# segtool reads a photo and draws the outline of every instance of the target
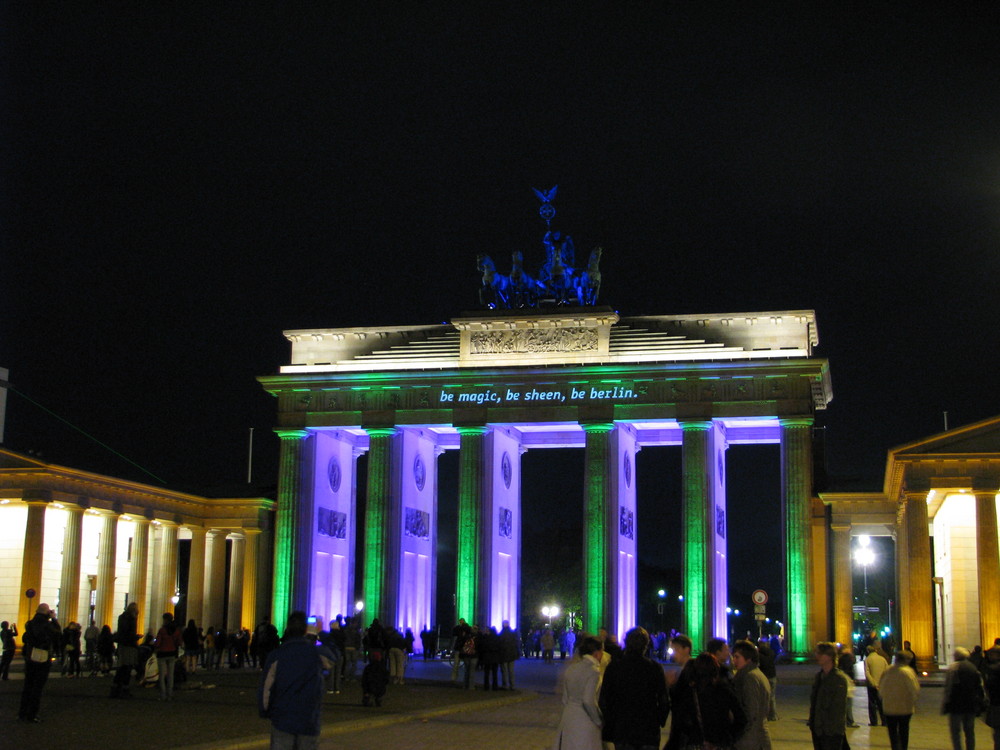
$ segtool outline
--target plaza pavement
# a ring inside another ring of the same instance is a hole
[[[43,725],[28,725],[15,721],[21,684],[19,671],[0,687],[0,747],[27,747],[41,740],[50,745],[88,750],[92,748],[186,748],[192,750],[257,750],[267,747],[268,722],[257,717],[255,702],[257,672],[247,669],[196,674],[202,689],[180,690],[170,704],[157,701],[155,688],[135,689],[133,699],[119,702],[106,697],[111,684],[108,678],[65,679],[53,674],[42,698]],[[362,708],[357,683],[349,684],[341,694],[325,696],[321,749],[384,750],[473,748],[477,750],[551,748],[561,712],[559,678],[566,663],[547,665],[535,660],[520,660],[516,666],[517,692],[466,691],[450,684],[450,664],[416,660],[408,666],[406,686],[390,686],[383,708]],[[780,720],[769,724],[774,750],[811,748],[806,720],[810,685],[815,665],[779,666],[778,709]],[[940,714],[941,677],[925,681],[911,729],[911,750],[948,750],[947,718]],[[885,727],[868,727],[866,690],[859,686],[854,697],[854,716],[860,727],[847,730],[851,748],[889,748]],[[977,720],[977,746],[992,747],[991,730]]]

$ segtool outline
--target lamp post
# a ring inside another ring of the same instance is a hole
[[[866,535],[862,535],[858,537],[859,546],[855,553],[855,559],[862,566],[864,577],[864,594],[868,595],[867,568],[875,562],[875,555],[874,551],[870,546],[870,537]]]
[[[559,616],[560,608],[555,605],[546,605],[541,608],[541,613],[547,618],[548,622],[547,627],[551,629],[551,620]]]

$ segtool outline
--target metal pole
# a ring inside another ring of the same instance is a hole
[[[252,479],[252,469],[253,447],[253,439],[254,429],[252,426],[249,430],[248,461],[247,478],[247,483],[251,485]]]

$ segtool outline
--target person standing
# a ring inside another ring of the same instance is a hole
[[[2,644],[2,657],[0,657],[0,679],[5,681],[9,679],[9,667],[13,660],[16,649],[16,626],[11,626],[7,621],[3,621],[0,625],[0,644]]]
[[[734,645],[731,658],[736,671],[733,686],[741,706],[747,718],[747,727],[743,735],[739,737],[734,746],[735,750],[771,750],[771,742],[767,725],[767,719],[770,703],[770,683],[759,668],[759,651],[753,643],[747,640],[740,640]]]
[[[811,690],[810,701],[809,725],[812,736],[814,750],[841,750],[846,737],[846,724],[849,678],[837,666],[837,646],[829,642],[819,642],[816,647],[816,656],[820,669],[816,676]]]
[[[910,720],[915,710],[920,687],[913,670],[908,667],[908,658],[901,652],[897,652],[893,665],[886,667],[879,678],[880,709],[883,713],[883,719],[887,729],[892,750],[907,750],[908,746]],[[869,654],[866,664],[879,652],[875,652]]]
[[[155,649],[158,671],[158,684],[160,692],[160,700],[167,701],[172,700],[174,683],[174,670],[179,651],[183,641],[181,632],[174,620],[173,616],[170,612],[162,614],[162,624],[155,638]]]
[[[676,708],[681,694],[686,694],[689,689],[691,675],[693,668],[691,656],[693,644],[690,638],[686,634],[678,633],[672,637],[670,642],[671,652],[671,659],[680,668],[671,670],[667,674],[668,687],[674,717],[672,721],[668,741],[664,747],[673,750],[681,747],[683,740]]]
[[[322,663],[318,648],[306,638],[307,624],[305,612],[296,611],[289,614],[283,643],[270,653],[264,665],[258,689],[258,709],[261,717],[270,719],[272,726],[270,742],[270,750],[316,750],[321,724],[321,709],[323,693]]]
[[[870,726],[876,726],[881,722],[884,726],[886,722],[879,690],[880,681],[883,674],[888,667],[888,662],[877,649],[874,645],[868,645],[867,650],[867,657],[864,662],[864,670],[866,681],[866,687],[868,699],[868,713]]]
[[[96,674],[98,666],[98,660],[97,643],[100,630],[93,621],[84,632],[84,640],[86,647],[86,666],[92,677]]]
[[[196,673],[200,654],[202,637],[194,619],[189,619],[188,623],[182,633],[183,644],[185,651],[185,667],[188,674],[192,674]]]
[[[745,731],[747,718],[732,687],[732,680],[722,675],[722,670],[715,656],[705,652],[689,662],[675,688],[672,704],[673,725],[670,739],[666,747],[672,750],[693,747],[715,747],[730,748]]]
[[[500,660],[502,684],[505,689],[514,691],[514,665],[520,655],[520,644],[517,636],[511,628],[508,620],[503,620],[500,635]]]
[[[138,605],[132,601],[118,618],[118,627],[115,637],[118,647],[118,658],[119,666],[115,674],[110,697],[115,698],[131,698],[130,687],[132,671],[138,663],[138,643],[139,635],[137,629]]]
[[[655,750],[659,747],[660,728],[665,725],[671,707],[663,668],[645,656],[650,642],[649,633],[639,626],[626,633],[624,652],[622,658],[611,662],[606,669],[600,691],[598,703],[601,711],[603,724],[602,734],[605,741],[613,742],[618,749]]]
[[[975,750],[975,718],[982,708],[985,697],[983,682],[980,673],[969,660],[969,650],[958,646],[953,653],[954,663],[947,669],[942,712],[949,715],[949,726],[953,750],[962,750],[961,736],[964,732],[966,750]]]
[[[603,649],[603,643],[592,636],[582,639],[579,649],[582,659],[573,662],[566,668],[563,678],[563,708],[554,750],[604,750],[601,735],[602,723],[597,694],[600,675],[600,666]]]
[[[985,651],[985,658],[983,669],[985,687],[989,704],[987,711],[986,723],[992,728],[994,743],[994,750],[1000,750],[1000,646],[995,645]]]
[[[776,661],[775,655],[770,646],[767,638],[761,637],[758,642],[759,664],[759,668],[763,675],[768,679],[770,688],[768,721],[778,721],[776,710],[776,686],[777,682]]]
[[[728,642],[721,638],[711,638],[706,645],[705,652],[709,653],[715,657],[720,666],[720,675],[731,683],[734,675],[730,665],[731,651]]]
[[[847,644],[842,644],[839,650],[838,657],[838,667],[845,675],[848,679],[848,695],[846,707],[847,713],[847,727],[856,728],[860,726],[854,719],[853,710],[853,700],[856,690],[855,668],[856,662],[856,657],[851,646]]]
[[[47,604],[43,603],[38,606],[35,616],[26,624],[23,638],[25,665],[25,675],[18,716],[19,721],[38,723],[42,722],[38,716],[41,694],[48,677],[52,661],[52,652],[59,642],[61,631],[59,624]]]
[[[457,684],[459,672],[459,666],[462,660],[462,653],[466,640],[471,637],[471,628],[463,618],[459,618],[458,623],[453,629],[452,634],[452,682]]]

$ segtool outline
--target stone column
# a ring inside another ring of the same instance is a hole
[[[129,587],[129,602],[135,602],[139,608],[137,623],[142,626],[148,613],[146,600],[147,596],[147,570],[148,562],[149,518],[133,518],[134,531],[132,547],[132,557],[130,566]]]
[[[119,513],[112,511],[102,513],[102,527],[99,544],[97,586],[95,613],[95,622],[99,628],[107,624],[115,631],[117,623],[114,610],[115,575],[116,571],[117,529]]]
[[[33,616],[38,605],[44,601],[42,597],[42,567],[44,555],[44,531],[45,511],[49,501],[41,499],[24,499],[28,509],[26,523],[22,561],[20,589],[18,593],[18,627],[20,631],[24,628],[24,624]],[[31,589],[36,593],[33,599],[27,598],[24,593]]]
[[[60,586],[60,600],[58,614],[59,623],[64,626],[71,622],[79,621],[79,611],[82,533],[82,520],[85,508],[79,504],[71,504],[66,507],[67,513],[67,521],[64,534]]]
[[[204,597],[205,589],[204,585],[206,561],[206,544],[207,530],[202,527],[190,527],[191,537],[190,553],[186,591],[186,618],[195,620],[197,626],[204,627]],[[186,626],[186,622],[182,624]]]
[[[224,589],[226,571],[226,531],[212,530],[208,536],[208,543],[206,555],[207,561],[204,580],[203,627],[207,628],[211,626],[217,629],[223,626],[223,617]],[[284,618],[281,619],[283,628]]]
[[[275,539],[272,608],[271,620],[281,634],[284,630],[288,614],[295,609],[305,592],[295,592],[295,579],[298,566],[308,562],[297,559],[302,481],[302,445],[309,432],[303,430],[277,430],[280,446],[277,511],[275,525]]]
[[[931,551],[926,493],[906,493],[905,523],[908,549],[896,551],[898,555],[904,555],[908,558],[907,605],[908,612],[903,614],[901,640],[909,640],[916,657],[916,667],[918,671],[929,671],[934,668],[933,611],[933,582],[931,572]]]
[[[697,649],[702,649],[712,633],[712,613],[710,605],[710,593],[714,587],[712,560],[708,559],[711,512],[710,503],[711,495],[709,459],[709,435],[712,428],[711,421],[680,422],[682,430],[682,582],[686,632]]]
[[[227,617],[227,629],[230,633],[242,625],[244,574],[244,563],[245,539],[241,536],[235,536],[232,541],[232,550],[231,554]]]
[[[471,624],[484,620],[485,615],[482,592],[479,591],[483,526],[483,468],[484,438],[490,429],[485,426],[462,426],[457,428],[460,435],[460,453],[456,572],[456,620],[461,617]]]
[[[782,501],[784,513],[784,529],[786,574],[788,647],[794,657],[807,657],[812,651],[816,634],[810,632],[810,584],[812,576],[810,513],[812,494],[812,418],[780,419],[781,441]]]
[[[976,502],[977,567],[979,600],[981,641],[985,649],[1000,632],[1000,565],[1000,552],[998,552],[998,534],[995,490],[984,492],[976,490],[975,494]]]
[[[178,529],[177,525],[171,522],[161,522],[161,552],[159,559],[160,573],[159,577],[160,597],[162,604],[162,612],[154,612],[152,622],[155,627],[161,622],[161,614],[168,612],[173,614],[175,607],[172,598],[177,590]]]
[[[242,609],[241,617],[243,624],[253,632],[258,623],[257,606],[257,586],[259,558],[259,544],[261,533],[259,529],[244,529],[245,546],[243,572]]]
[[[583,589],[583,626],[586,631],[596,633],[599,627],[606,627],[610,632],[616,630],[616,621],[612,611],[610,591],[616,584],[611,575],[611,533],[617,533],[617,526],[611,522],[616,509],[611,508],[612,490],[609,463],[613,454],[611,442],[614,423],[581,423],[586,435],[584,478],[583,563],[584,572]]]
[[[847,523],[832,523],[831,527],[833,538],[833,577],[834,599],[834,638],[841,643],[852,643],[853,600],[852,595],[851,538],[851,525]]]

